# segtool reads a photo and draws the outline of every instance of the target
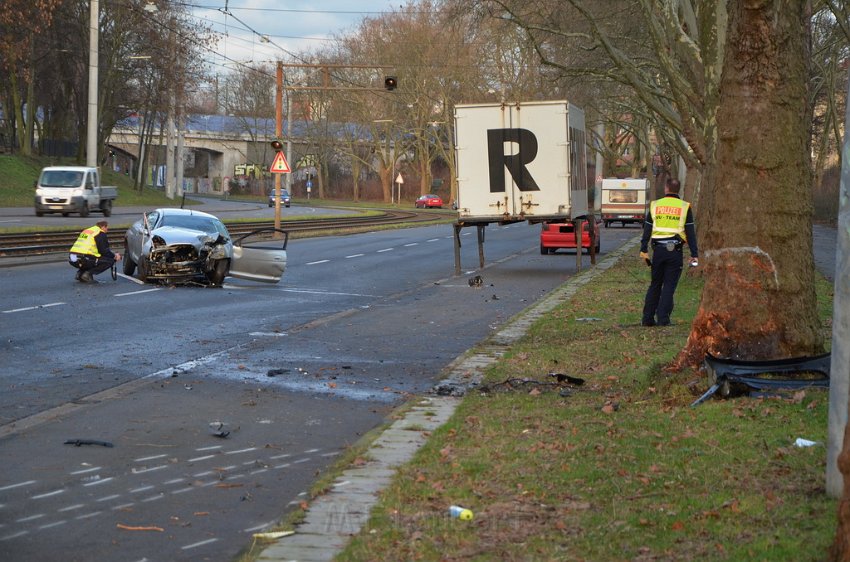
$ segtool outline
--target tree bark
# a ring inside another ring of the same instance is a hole
[[[823,351],[823,339],[817,318],[812,245],[812,206],[807,103],[808,51],[807,30],[808,0],[729,0],[727,41],[720,87],[720,102],[717,115],[718,145],[714,158],[705,169],[705,185],[715,188],[702,191],[698,227],[705,284],[701,302],[686,346],[677,359],[678,366],[701,364],[706,353],[729,358],[754,360],[775,359],[814,354]]]

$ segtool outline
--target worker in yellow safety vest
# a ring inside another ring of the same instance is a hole
[[[698,250],[694,219],[690,204],[679,198],[680,182],[674,179],[668,179],[665,186],[665,197],[652,202],[646,215],[640,249],[640,256],[651,265],[651,282],[646,294],[641,322],[643,326],[670,326],[670,318],[673,308],[673,296],[683,268],[683,245],[687,243],[691,256],[690,267],[698,266]],[[651,261],[648,252],[651,241],[653,253]]]
[[[111,268],[121,258],[121,254],[113,253],[110,248],[107,234],[108,230],[108,221],[100,221],[96,225],[83,230],[70,250],[69,263],[78,270],[76,280],[86,283],[97,283],[93,276]]]

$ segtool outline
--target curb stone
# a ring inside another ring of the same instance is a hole
[[[572,278],[557,289],[506,323],[502,329],[474,348],[472,353],[459,357],[446,368],[448,375],[432,390],[436,395],[414,398],[415,405],[383,432],[371,445],[365,454],[372,460],[364,466],[352,467],[342,472],[333,483],[329,492],[315,499],[310,505],[303,522],[295,527],[295,534],[282,538],[262,551],[257,560],[264,562],[329,562],[345,548],[350,538],[367,527],[371,509],[380,499],[379,493],[388,486],[400,466],[409,462],[427,440],[427,436],[444,424],[451,418],[467,389],[478,385],[485,369],[499,360],[513,344],[526,334],[530,326],[541,317],[572,298],[581,287],[609,269],[624,255],[638,245],[640,237],[635,237],[622,245],[594,267]]]

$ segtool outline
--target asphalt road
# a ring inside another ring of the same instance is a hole
[[[427,391],[451,361],[574,273],[575,254],[539,255],[538,227],[521,224],[486,229],[486,267],[479,272],[474,229],[464,229],[462,252],[465,274],[455,277],[451,225],[290,241],[288,270],[278,286],[229,281],[223,289],[142,286],[124,277],[92,286],[77,284],[67,263],[47,263],[0,269],[0,346],[4,360],[0,366],[0,455],[5,470],[0,478],[0,560],[229,560],[250,542],[250,533],[269,526],[300,502],[316,475],[410,395]],[[637,228],[603,229],[603,254],[639,232]],[[63,444],[79,439],[102,440],[114,446]],[[480,273],[484,286],[471,288],[466,279]]]

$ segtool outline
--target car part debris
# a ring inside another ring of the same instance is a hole
[[[219,438],[226,438],[230,435],[230,430],[224,429],[226,425],[224,422],[214,421],[209,424],[213,429],[212,435]]]
[[[296,533],[293,531],[274,531],[276,532],[271,532],[255,533],[251,536],[256,539],[270,540],[274,540],[288,536],[294,535]]]
[[[691,407],[697,406],[715,394],[726,397],[768,390],[798,389],[812,387],[829,388],[831,352],[819,356],[759,361],[748,361],[718,358],[707,354],[704,362],[712,385],[702,396],[692,403]],[[798,376],[805,373],[819,375],[815,378],[802,378]]]
[[[130,526],[119,523],[115,525],[119,529],[131,531],[151,531],[164,532],[163,528],[156,526]]]
[[[482,286],[483,284],[483,280],[481,276],[480,275],[476,275],[468,280],[468,285],[471,287],[478,288]]]
[[[64,442],[64,444],[69,445],[73,445],[78,447],[84,445],[97,445],[110,448],[115,447],[112,443],[105,441],[86,439],[69,439]]]
[[[267,376],[270,377],[274,377],[280,375],[288,374],[291,370],[284,368],[280,368],[282,369],[271,369],[267,371]]]

